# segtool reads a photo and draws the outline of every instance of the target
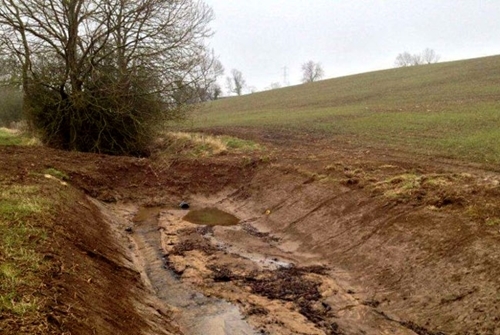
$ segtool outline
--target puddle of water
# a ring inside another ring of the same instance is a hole
[[[182,283],[165,265],[158,227],[158,217],[163,208],[153,207],[149,208],[141,208],[132,220],[136,223],[135,233],[132,237],[135,243],[139,257],[142,262],[148,280],[155,291],[158,298],[170,305],[178,308],[182,311],[176,319],[184,333],[188,335],[203,335],[207,334],[220,335],[254,335],[258,332],[247,324],[237,307],[223,300],[208,297],[196,291],[188,285]]]
[[[223,211],[216,208],[204,208],[197,210],[191,210],[183,219],[187,221],[195,224],[213,226],[232,226],[236,225],[241,221],[233,215]]]

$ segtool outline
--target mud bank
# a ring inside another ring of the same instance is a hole
[[[370,197],[365,191],[356,187],[316,183],[293,174],[267,170],[256,175],[250,184],[224,196],[217,203],[223,209],[231,210],[239,217],[253,218],[251,224],[258,231],[270,234],[280,240],[275,246],[300,266],[321,265],[328,269],[328,278],[334,281],[337,293],[325,299],[338,318],[336,322],[345,333],[384,333],[384,321],[389,321],[391,325],[399,325],[418,334],[500,334],[500,296],[497,291],[500,286],[500,252],[498,231],[470,221],[458,212],[427,206],[404,205],[387,199]],[[391,333],[405,333],[400,330]],[[364,329],[362,323],[369,324]]]

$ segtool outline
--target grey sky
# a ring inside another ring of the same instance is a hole
[[[214,10],[216,18],[211,25],[215,33],[210,43],[226,69],[226,75],[233,68],[240,69],[249,85],[261,90],[275,82],[283,83],[283,66],[288,68],[288,80],[292,85],[301,83],[301,64],[309,60],[320,62],[325,70],[325,78],[329,78],[393,67],[396,56],[401,52],[419,53],[428,47],[434,49],[441,57],[441,61],[446,61],[500,54],[500,0],[300,0],[204,0]]]

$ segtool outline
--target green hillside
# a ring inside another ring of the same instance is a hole
[[[191,123],[195,129],[205,130],[223,127],[246,127],[264,130],[283,129],[300,132],[307,132],[330,137],[335,141],[348,141],[353,144],[395,148],[409,151],[486,163],[500,163],[500,55],[476,59],[386,70],[338,78],[210,102],[203,106]]]

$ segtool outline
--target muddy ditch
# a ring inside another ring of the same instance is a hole
[[[263,171],[248,185],[210,195],[193,194],[189,196],[190,210],[184,210],[171,206],[144,207],[133,203],[117,203],[105,205],[122,222],[118,228],[128,237],[134,261],[146,284],[164,304],[173,311],[175,321],[184,334],[407,334],[432,335],[471,334],[500,334],[500,298],[498,237],[479,230],[474,224],[455,214],[426,208],[392,204],[368,197],[362,190],[354,190],[341,185],[329,188],[317,183],[306,183],[298,177],[285,174],[278,176],[270,171]],[[172,203],[178,200],[172,195]]]
[[[331,269],[315,261],[311,266],[310,255],[295,254],[280,249],[281,238],[259,230],[250,223],[258,220],[255,216],[240,219],[238,224],[226,225],[223,219],[221,225],[214,224],[204,225],[187,221],[188,211],[162,207],[142,208],[129,204],[112,205],[112,212],[123,220],[121,229],[127,232],[135,262],[145,283],[173,312],[173,319],[185,334],[343,334],[368,333],[381,330],[401,334],[415,334],[406,327],[379,314],[370,307],[352,297],[351,293],[342,289],[334,280]],[[221,198],[208,199],[196,199],[194,212],[210,209],[211,220],[228,218],[227,212],[213,209],[220,203]]]

